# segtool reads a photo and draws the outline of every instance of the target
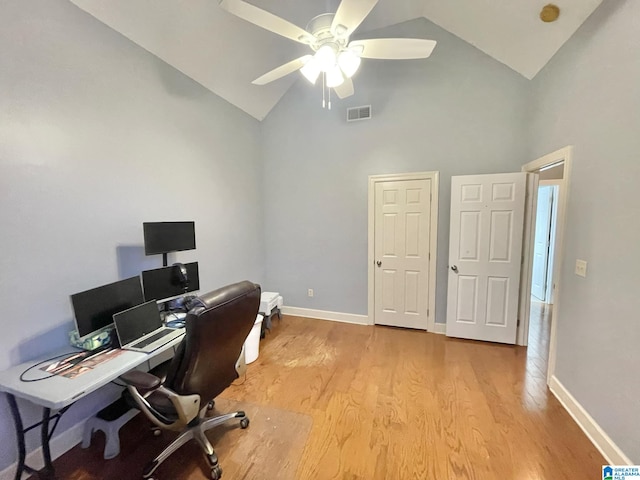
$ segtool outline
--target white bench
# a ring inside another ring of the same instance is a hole
[[[102,410],[95,416],[88,419],[84,426],[83,438],[81,446],[84,449],[89,448],[93,433],[98,430],[102,430],[105,435],[105,440],[104,459],[111,459],[116,457],[120,451],[119,429],[140,412],[136,409],[132,408],[127,405],[123,398],[121,398]]]

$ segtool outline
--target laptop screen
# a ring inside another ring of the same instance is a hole
[[[150,301],[113,315],[113,319],[121,346],[126,345],[163,326],[162,322],[156,301]]]

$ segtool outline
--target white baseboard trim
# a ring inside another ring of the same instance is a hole
[[[631,461],[611,439],[582,406],[560,382],[555,375],[551,377],[549,385],[550,390],[579,426],[594,445],[611,465],[632,465]]]
[[[83,434],[85,421],[81,421],[62,433],[52,438],[50,443],[51,455],[53,460],[58,458],[76,445],[81,443]],[[26,464],[36,469],[40,469],[44,467],[44,463],[42,453],[42,446],[28,453],[26,457]],[[17,467],[17,461],[0,472],[0,480],[14,480]],[[31,476],[25,473],[22,478],[27,478]]]
[[[446,324],[440,323],[435,323],[434,325],[434,329],[431,333],[446,335]]]
[[[336,321],[338,322],[365,325],[372,325],[369,321],[369,316],[364,315],[336,312],[303,308],[295,307],[283,306],[281,310],[282,314],[316,319]]]

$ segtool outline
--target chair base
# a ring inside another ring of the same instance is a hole
[[[194,439],[197,441],[204,453],[210,466],[212,479],[218,480],[222,474],[215,451],[206,436],[205,432],[215,427],[236,418],[241,418],[241,427],[246,428],[249,423],[244,410],[231,413],[209,418],[202,418],[199,423],[188,428],[182,433],[170,444],[153,460],[146,466],[143,472],[143,479],[153,479],[153,475],[156,470],[168,457],[182,446],[189,441]]]

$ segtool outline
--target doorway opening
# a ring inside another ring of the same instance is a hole
[[[553,304],[554,280],[554,261],[557,233],[557,224],[558,202],[563,178],[564,162],[555,165],[541,169],[539,173],[539,181],[537,191],[537,198],[535,226],[533,230],[533,255],[531,281],[528,346],[527,356],[535,362],[546,375],[549,352],[550,329]]]
[[[571,166],[571,147],[567,147],[522,166],[522,170],[534,174],[529,184],[531,196],[525,226],[525,235],[523,255],[523,269],[521,287],[520,325],[518,331],[518,344],[528,346],[527,355],[546,377],[548,383],[555,369],[555,336],[558,319],[557,312],[560,299],[560,268],[563,252],[564,223]]]

